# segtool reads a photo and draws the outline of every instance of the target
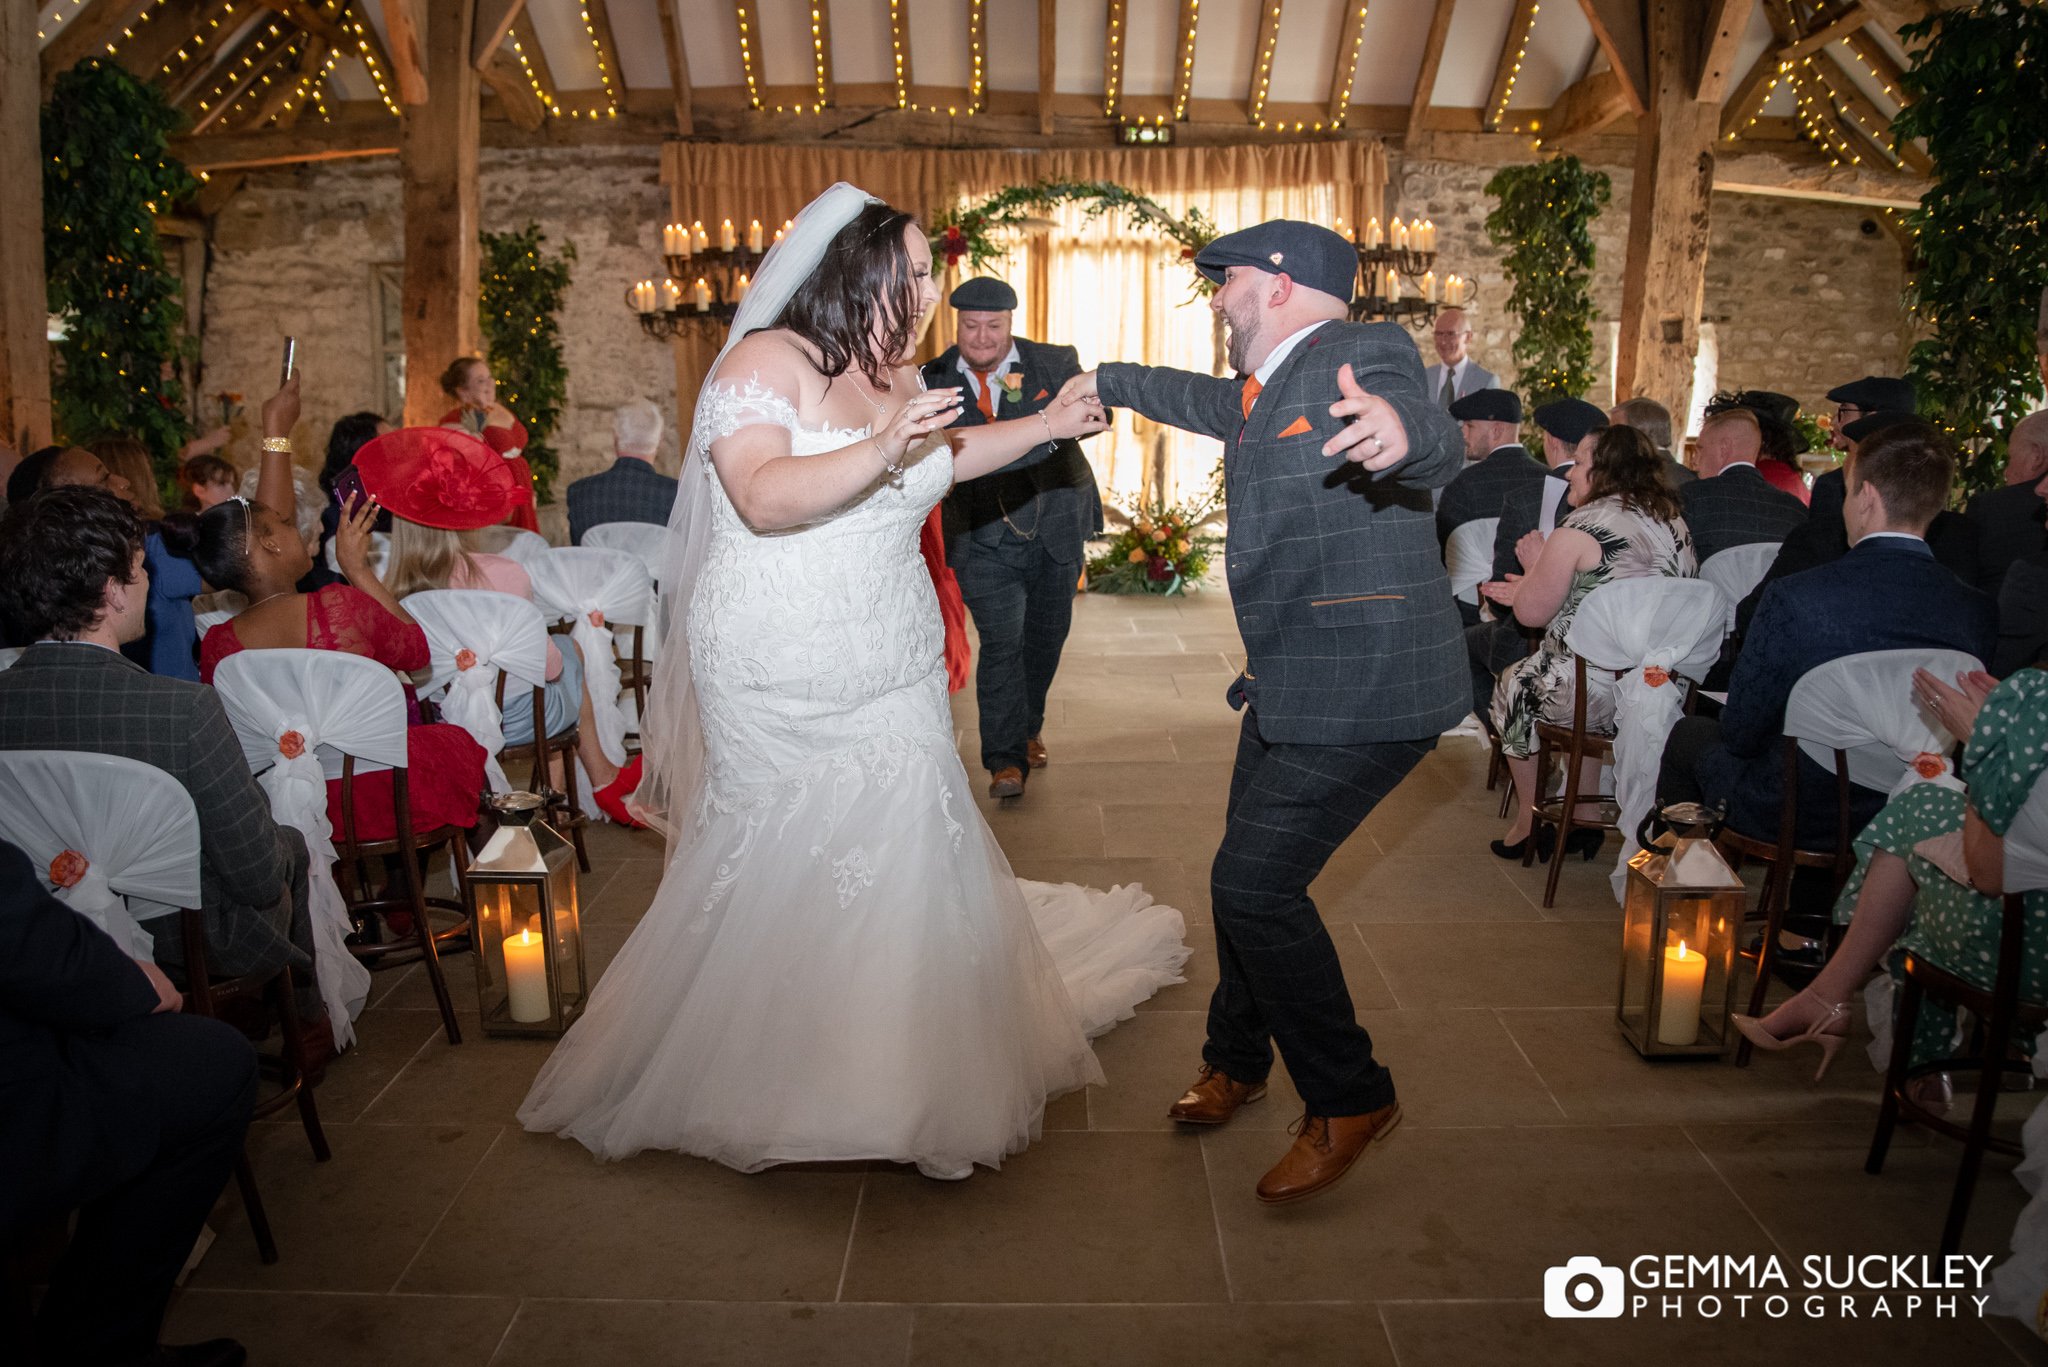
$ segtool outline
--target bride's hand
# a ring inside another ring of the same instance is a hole
[[[1042,410],[1046,418],[1048,429],[1055,439],[1076,438],[1104,430],[1108,425],[1106,411],[1098,397],[1086,396],[1071,404],[1055,403]]]
[[[887,425],[875,437],[875,444],[890,462],[900,462],[922,438],[947,426],[959,413],[962,403],[962,390],[957,386],[930,389],[913,396]]]

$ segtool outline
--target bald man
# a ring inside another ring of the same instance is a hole
[[[2044,500],[2037,488],[2048,475],[2048,412],[2038,412],[2021,419],[2010,432],[2004,488],[1978,493],[1968,504],[1966,518],[1976,527],[1978,538],[1978,587],[1998,597],[2009,569],[2016,560],[2048,550],[2048,525],[2044,525]]]
[[[1763,445],[1760,425],[1754,414],[1745,408],[1731,408],[1706,419],[1699,437],[1697,457],[1699,477],[1678,490],[1685,520],[1693,536],[1696,555],[1702,564],[1719,551],[1760,542],[1780,543],[1807,518],[1807,509],[1794,496],[1772,486],[1756,469]]]

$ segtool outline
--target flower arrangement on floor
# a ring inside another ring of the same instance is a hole
[[[1081,202],[1089,219],[1113,212],[1124,214],[1134,225],[1153,229],[1181,245],[1181,258],[1191,264],[1196,254],[1219,234],[1216,225],[1199,209],[1190,209],[1185,217],[1177,219],[1155,201],[1111,182],[1073,182],[1048,180],[1007,188],[980,202],[933,216],[931,238],[948,266],[956,266],[964,258],[976,272],[1004,254],[995,234],[1029,228],[1034,218],[1065,202]],[[1197,291],[1205,295],[1213,291],[1214,284],[1197,275]]]
[[[1210,508],[1159,504],[1139,514],[1110,540],[1107,551],[1086,561],[1087,587],[1092,592],[1169,594],[1197,590],[1223,540],[1203,527]]]

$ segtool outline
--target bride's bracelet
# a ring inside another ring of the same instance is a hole
[[[1037,414],[1045,428],[1048,438],[1048,444],[1056,443],[1057,439],[1054,434],[1044,410],[1040,410]]]
[[[884,476],[892,481],[899,478],[906,470],[908,453],[907,448],[901,457],[892,460],[881,446],[878,439],[871,438],[870,443],[882,458]]]

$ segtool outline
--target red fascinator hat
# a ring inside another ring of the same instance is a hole
[[[441,427],[417,427],[398,430],[375,438],[359,450],[353,460],[366,490],[394,515],[428,527],[461,532],[503,523],[518,502],[518,479],[508,461],[471,434]]]

